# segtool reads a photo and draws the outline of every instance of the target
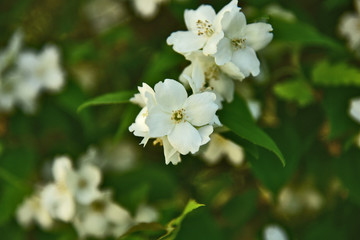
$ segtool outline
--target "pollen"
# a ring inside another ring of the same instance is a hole
[[[185,113],[184,115],[185,109],[181,108],[183,109],[175,110],[177,111],[172,111],[171,121],[172,120],[176,122],[174,123],[180,123],[183,119],[184,121]]]
[[[242,49],[246,47],[246,40],[245,38],[241,38],[239,39],[233,39],[231,42],[232,46],[236,49]]]
[[[204,35],[208,37],[211,37],[213,35],[214,31],[212,24],[210,24],[208,20],[202,21],[203,20],[198,20],[196,23],[196,24],[198,31],[198,36],[202,36]]]
[[[220,70],[218,66],[214,64],[214,65],[211,66],[206,70],[205,75],[205,81],[208,82],[211,80],[218,80],[219,78]]]

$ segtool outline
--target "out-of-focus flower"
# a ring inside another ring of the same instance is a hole
[[[94,200],[90,204],[82,206],[79,210],[74,219],[74,225],[81,239],[89,236],[94,237],[103,238],[109,236],[118,237],[127,231],[134,222],[127,211],[118,205],[111,201],[111,192],[104,192]]]
[[[206,91],[210,91],[214,92],[217,96],[216,100],[221,107],[221,101],[225,98],[227,102],[231,102],[233,100],[234,88],[234,84],[233,79],[242,81],[241,80],[245,77],[236,66],[230,62],[219,67],[212,56],[207,56],[203,55],[201,51],[196,51],[192,53],[187,55],[186,58],[192,62],[188,67],[186,67],[180,76],[180,81],[184,83],[189,83],[194,93],[198,93]],[[187,77],[191,75],[191,78]]]
[[[360,51],[360,27],[359,29],[360,23],[360,0],[355,0],[355,7],[357,11],[356,13],[347,13],[343,15],[340,19],[339,26],[339,31],[341,35],[345,37],[348,41],[348,46],[349,44],[350,49],[354,50],[358,52]]]
[[[70,171],[67,177],[67,183],[68,187],[77,201],[82,204],[87,204],[91,202],[100,195],[100,191],[98,189],[101,179],[101,173],[98,168],[91,164],[82,164],[78,171]]]
[[[322,195],[313,187],[309,183],[304,183],[303,185],[297,188],[287,186],[283,188],[280,192],[278,196],[278,201],[277,210],[281,213],[285,215],[290,217],[295,216],[302,214],[310,213],[319,211],[324,205],[324,200]]]
[[[21,49],[23,36],[21,31],[19,30],[17,31],[16,31],[12,37],[11,36],[10,42],[6,49],[0,51],[0,83],[1,81],[1,76],[4,70],[15,61]]]
[[[160,5],[164,3],[170,1],[168,0],[133,0],[133,4],[136,12],[142,17],[146,19],[151,19],[155,17],[158,12]]]
[[[286,233],[284,230],[284,229],[277,225],[273,224],[269,225],[264,228],[263,235],[264,240],[287,240],[288,238]]]
[[[49,184],[45,186],[41,193],[41,201],[43,205],[47,210],[53,218],[62,220],[66,222],[70,221],[73,217],[75,213],[75,203],[74,198],[70,190],[68,185],[67,180],[72,171],[73,171],[71,162],[69,158],[65,157],[59,157],[55,159],[52,170],[55,182]]]
[[[137,223],[147,223],[154,222],[158,220],[159,214],[157,210],[149,205],[141,204],[138,208],[135,215],[134,220]]]
[[[242,147],[227,139],[218,134],[215,133],[210,136],[211,140],[208,145],[207,149],[202,154],[206,162],[210,164],[215,164],[220,161],[223,156],[226,156],[232,165],[233,164],[234,166],[238,166],[242,164],[244,160],[244,151]]]
[[[272,25],[265,23],[257,23],[247,24],[245,16],[236,5],[230,10],[225,13],[221,21],[222,29],[224,32],[224,37],[219,42],[217,46],[217,51],[214,55],[215,61],[219,66],[229,62],[233,63],[238,67],[245,77],[249,76],[251,73],[254,77],[260,73],[260,63],[255,52],[263,48],[272,40],[273,34],[271,33],[272,29]]]
[[[101,33],[115,26],[121,22],[127,15],[126,10],[124,6],[120,1],[110,0],[91,0],[85,7],[84,11],[87,16],[91,22],[96,32]]]
[[[350,105],[349,113],[352,118],[359,123],[360,123],[360,98],[356,98],[351,100]]]
[[[276,17],[285,20],[289,22],[293,22],[296,20],[296,16],[290,11],[286,9],[285,9],[280,6],[276,4],[270,4],[272,5],[267,6],[265,10],[265,12],[271,16],[272,17]]]
[[[53,223],[53,221],[48,211],[45,209],[40,200],[40,197],[38,193],[35,193],[35,194],[25,199],[21,205],[17,208],[16,215],[18,221],[20,225],[24,227],[28,227],[34,222],[38,224],[44,229],[48,229],[52,227]]]

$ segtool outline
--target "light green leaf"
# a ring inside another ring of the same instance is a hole
[[[329,37],[321,33],[314,27],[306,23],[297,21],[293,22],[289,22],[278,18],[272,18],[271,23],[273,27],[274,36],[274,40],[283,41],[283,42],[300,44],[306,46],[322,46],[339,49],[344,48],[340,44]]]
[[[306,81],[300,78],[298,79],[292,80],[284,82],[279,83],[274,86],[274,91],[277,96],[282,99],[288,101],[294,101],[301,106],[305,106],[313,102],[314,100],[314,96],[311,88],[307,83]]]
[[[252,117],[244,100],[240,98],[235,96],[234,100],[232,103],[224,105],[223,110],[219,114],[220,121],[227,127],[239,136],[254,144],[262,147],[274,153],[282,163],[285,167],[285,160],[281,152],[276,144],[262,129],[257,126]]]
[[[158,239],[161,240],[174,240],[176,237],[179,231],[183,220],[187,215],[188,214],[194,210],[200,207],[205,206],[204,204],[200,204],[196,202],[197,201],[191,199],[187,204],[181,215],[178,217],[169,222],[167,226],[166,227],[167,233],[163,236]]]
[[[133,91],[125,91],[123,92],[111,93],[100,96],[86,102],[79,106],[77,111],[79,112],[86,108],[90,106],[102,105],[111,104],[118,104],[125,103],[129,102],[129,99],[136,93]]]
[[[360,70],[354,67],[352,67],[347,64],[343,62],[332,64],[327,61],[322,61],[316,65],[312,72],[312,79],[315,84],[321,86],[337,87],[340,86],[360,86]]]

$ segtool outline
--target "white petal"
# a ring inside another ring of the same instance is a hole
[[[209,81],[209,84],[212,88],[213,86],[214,91],[218,93],[228,101],[226,102],[230,102],[233,100],[234,90],[234,83],[232,79],[228,77],[223,74],[222,73],[220,79],[216,80],[212,79]]]
[[[250,75],[250,72],[253,76],[257,76],[260,72],[260,63],[257,57],[255,52],[252,48],[248,47],[243,48],[239,49],[233,53],[232,61],[240,70],[244,75],[246,77]]]
[[[190,153],[188,152],[194,153],[198,151],[202,141],[201,137],[198,131],[188,122],[182,122],[177,124],[176,123],[175,127],[172,132],[168,135],[168,139],[171,145],[179,152],[184,155]]]
[[[174,126],[174,122],[171,119],[171,114],[165,112],[157,106],[156,106],[151,109],[145,121],[147,126],[149,127],[149,136],[157,138],[158,137],[162,137],[169,134],[171,130],[172,130]]]
[[[205,44],[207,40],[208,39],[202,36],[198,36],[197,34],[190,31],[179,31],[171,34],[167,39],[167,44],[169,45],[173,45],[173,49],[177,52],[182,53],[187,53],[195,51],[201,49]]]
[[[198,59],[194,61],[192,65],[193,65],[192,72],[192,79],[191,84],[189,80],[189,82],[191,87],[192,87],[193,93],[199,93],[204,86],[205,84],[205,76],[204,69],[201,63]]]
[[[221,39],[223,39],[224,35],[224,32],[222,31],[215,33],[209,38],[204,47],[203,50],[204,55],[208,55],[215,54],[217,51],[217,46]]]
[[[210,140],[210,134],[214,133],[213,132],[213,126],[211,125],[208,125],[204,126],[198,129],[200,135],[202,140],[201,145],[203,145],[209,142]]]
[[[218,43],[217,50],[216,54],[214,55],[216,64],[219,65],[223,65],[231,60],[232,56],[233,53],[231,44],[231,40],[225,37]]]
[[[350,108],[350,112],[349,112],[351,117],[359,123],[360,123],[360,98],[355,98],[357,99],[352,99],[351,101]]]
[[[270,32],[273,30],[271,25],[266,23],[252,23],[245,26],[244,33],[246,40],[246,44],[248,45],[256,51],[257,51],[263,48],[268,44],[269,44],[273,37],[273,34]]]
[[[246,25],[246,18],[244,14],[242,12],[238,11],[230,11],[226,13],[225,13],[221,23],[222,23],[222,27],[226,37],[230,39],[234,39],[243,37],[243,30]]]
[[[185,113],[187,117],[187,121],[188,121],[195,126],[202,126],[210,123],[211,121],[214,117],[215,113],[218,109],[217,105],[214,101],[216,100],[216,96],[214,93],[206,92],[202,92],[204,93],[195,94],[190,96],[186,101],[183,107],[185,109]]]
[[[165,162],[167,165],[171,162],[174,166],[175,165],[181,161],[180,155],[178,151],[170,144],[167,137],[163,137],[162,139],[163,143],[164,153],[165,158]]]
[[[221,66],[220,67],[221,71],[222,71],[227,75],[235,80],[240,80],[240,81],[244,79],[245,77],[243,73],[240,70],[234,63],[230,62],[229,62]]]
[[[167,79],[163,82],[160,82],[156,84],[154,88],[155,92],[156,100],[159,106],[165,111],[170,113],[174,110],[177,110],[181,108],[184,102],[187,98],[187,93],[183,85],[175,80]]]
[[[196,24],[198,20],[204,21],[206,20],[211,24],[212,24],[214,19],[215,19],[216,14],[214,9],[209,5],[202,5],[195,10],[185,10],[184,15],[185,23],[188,29],[192,31],[197,31],[197,26]]]
[[[54,176],[55,182],[60,183],[65,183],[67,176],[72,170],[72,166],[71,161],[68,157],[64,156],[60,157],[57,157],[54,161],[53,168],[52,166],[52,171]]]

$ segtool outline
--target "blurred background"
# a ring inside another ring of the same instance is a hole
[[[273,25],[274,40],[258,54],[261,64],[261,74],[236,83],[236,94],[247,100],[250,107],[254,106],[258,125],[267,132],[280,148],[287,162],[285,167],[270,153],[228,132],[220,135],[243,147],[242,154],[235,160],[225,154],[214,162],[206,159],[206,147],[196,156],[185,155],[177,166],[165,165],[162,148],[151,143],[144,148],[139,145],[140,140],[127,130],[141,108],[131,104],[95,106],[77,113],[77,108],[87,100],[111,92],[134,90],[144,82],[152,86],[166,78],[177,79],[189,62],[165,43],[166,39],[172,32],[186,29],[183,17],[184,9],[195,9],[202,4],[211,4],[218,12],[228,1],[171,0],[167,1],[97,0],[22,0],[10,1],[0,0],[0,54],[8,45],[15,32],[22,31],[22,50],[39,53],[47,46],[56,46],[64,82],[56,91],[43,91],[36,97],[34,110],[28,111],[20,104],[0,113],[0,231],[2,239],[79,239],[72,225],[59,222],[53,229],[45,230],[35,225],[23,229],[16,219],[16,210],[23,200],[37,188],[51,181],[51,166],[55,156],[68,155],[75,166],[84,156],[90,159],[96,152],[95,163],[103,169],[101,188],[113,190],[113,199],[133,215],[141,204],[150,204],[159,213],[156,222],[165,225],[172,219],[180,215],[188,200],[193,199],[207,206],[192,211],[184,220],[176,239],[243,239],[303,239],[358,239],[360,235],[360,163],[359,138],[360,126],[348,114],[351,99],[360,96],[360,74],[358,49],[349,45],[346,36],[341,35],[341,18],[347,13],[357,14],[354,2],[349,0],[244,0],[239,3],[249,22],[265,21]],[[123,239],[156,239],[165,233],[162,229],[151,228],[132,233]]]

